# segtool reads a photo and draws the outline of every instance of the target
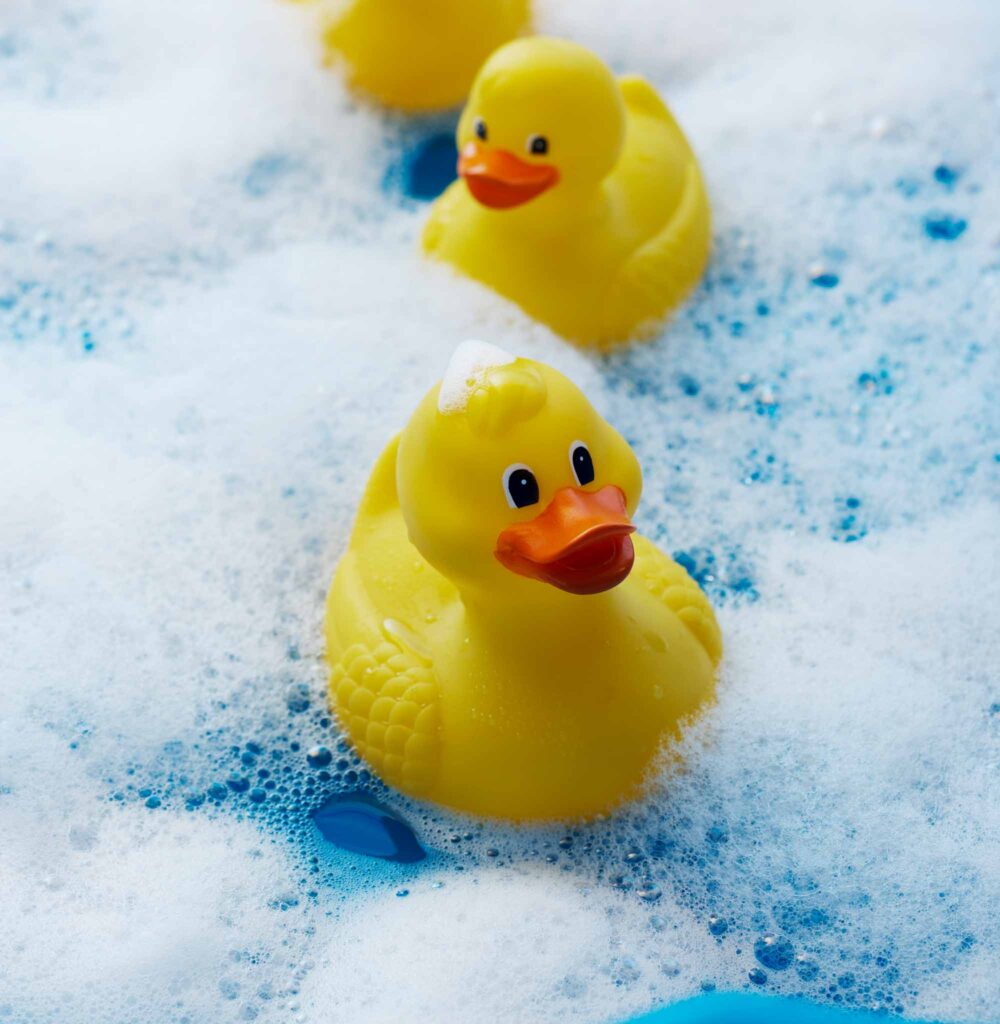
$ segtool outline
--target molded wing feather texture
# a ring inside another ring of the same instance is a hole
[[[332,671],[331,687],[341,724],[347,731],[358,753],[372,765],[384,781],[416,796],[425,795],[432,787],[436,777],[440,751],[439,732],[438,685],[432,667],[387,641],[372,648],[358,643],[347,649]]]
[[[641,577],[648,589],[671,609],[688,629],[706,652],[713,665],[718,664],[722,654],[722,636],[713,610],[705,594],[684,568],[661,553],[650,543],[639,564]]]

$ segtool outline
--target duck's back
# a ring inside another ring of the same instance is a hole
[[[626,132],[623,153],[609,183],[614,191],[616,203],[622,204],[623,229],[629,236],[625,247],[631,251],[658,233],[669,220],[682,200],[687,183],[688,168],[696,162],[688,141],[667,107],[653,87],[641,76],[629,75],[618,79],[626,110]]]
[[[625,151],[611,182],[622,221],[633,240],[629,253],[603,293],[596,331],[605,344],[651,333],[667,313],[680,304],[701,278],[709,257],[711,226],[710,207],[700,168],[686,137],[654,89],[638,76],[629,76],[619,81],[628,112]]]

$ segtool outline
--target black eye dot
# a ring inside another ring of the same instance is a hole
[[[548,141],[546,137],[539,135],[534,135],[529,138],[529,153],[536,155],[545,155],[548,151]]]
[[[532,471],[526,467],[513,467],[505,473],[505,486],[509,502],[514,508],[523,508],[537,503],[539,499],[539,489],[537,481]]]
[[[593,482],[595,478],[595,471],[591,454],[586,446],[582,444],[578,444],[573,447],[571,454],[571,463],[575,477],[580,485],[584,486]]]
[[[485,123],[482,118],[476,118],[474,125],[474,130],[475,134],[480,140],[485,141],[487,138],[487,128]]]

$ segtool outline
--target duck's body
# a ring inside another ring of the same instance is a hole
[[[642,538],[635,538],[635,567],[619,585],[585,597],[511,574],[511,588],[460,587],[431,565],[410,540],[397,489],[399,439],[389,445],[373,470],[350,543],[330,590],[326,623],[328,655],[332,664],[331,697],[338,716],[358,751],[386,781],[412,794],[466,811],[515,819],[582,818],[606,811],[637,791],[666,737],[710,695],[721,641],[710,605],[686,572]]]
[[[423,236],[424,249],[518,303],[527,312],[570,340],[605,345],[642,335],[684,298],[703,273],[710,246],[710,208],[698,165],[688,141],[653,88],[637,75],[618,79],[602,75],[598,87],[615,92],[607,100],[608,111],[590,123],[587,115],[597,102],[585,93],[576,105],[570,96],[559,110],[533,112],[536,105],[522,95],[536,77],[540,91],[558,90],[560,63],[565,63],[570,95],[576,63],[583,61],[587,73],[597,78],[596,59],[570,43],[533,38],[504,47],[484,68],[468,106],[474,117],[464,116],[458,132],[463,174],[435,204]],[[499,181],[512,167],[514,177],[544,167],[553,169],[553,180],[539,193],[513,205],[497,206],[481,181]],[[595,152],[602,148],[605,135],[613,156],[578,181],[572,172],[592,158],[582,141],[578,157],[568,139],[560,146],[560,125],[564,137],[573,129],[593,137]],[[531,123],[546,125],[545,154],[523,153],[521,135]],[[487,149],[509,119],[517,122],[499,155],[503,165],[490,169],[498,151]],[[530,81],[508,108],[505,93],[511,91],[512,72]],[[487,139],[476,142],[471,138],[479,119],[486,125]],[[505,59],[510,68],[490,68]]]
[[[451,108],[464,101],[477,70],[494,49],[529,29],[531,0],[346,0],[326,19],[323,35],[328,61],[343,66],[349,86],[391,108],[412,112]]]

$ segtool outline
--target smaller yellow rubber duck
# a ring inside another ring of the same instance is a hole
[[[710,243],[710,208],[697,161],[684,135],[653,88],[639,76],[615,79],[601,60],[589,50],[565,40],[537,37],[511,42],[494,53],[479,72],[457,130],[459,178],[434,205],[422,239],[425,251],[497,290],[569,340],[605,346],[651,332],[699,280],[707,261]]]
[[[411,113],[456,107],[466,99],[477,70],[493,50],[530,29],[530,0],[345,0],[325,20],[323,36],[328,62],[343,66],[349,86],[389,107]]]
[[[665,741],[712,695],[722,640],[711,606],[688,573],[635,531],[631,518],[642,490],[640,468],[629,446],[566,377],[544,364],[514,357],[491,345],[470,341],[458,348],[441,383],[432,389],[374,466],[347,549],[329,591],[325,623],[331,706],[358,752],[386,782],[407,792],[460,810],[517,820],[587,818],[611,809],[640,790]]]

